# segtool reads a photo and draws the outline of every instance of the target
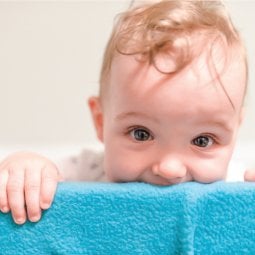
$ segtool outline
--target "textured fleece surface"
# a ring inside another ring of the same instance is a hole
[[[43,213],[42,219],[37,223],[28,222],[20,227],[12,221],[10,214],[0,214],[0,254],[65,254],[69,255],[76,254],[125,254],[231,254],[255,254],[255,183],[230,183],[218,182],[213,184],[186,183],[168,187],[161,187],[139,183],[116,184],[104,183],[63,183],[59,185],[55,200],[52,207]]]

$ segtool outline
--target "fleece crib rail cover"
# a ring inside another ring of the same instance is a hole
[[[139,183],[116,184],[104,183],[64,183],[60,184],[52,207],[43,213],[42,219],[37,223],[28,222],[21,226],[14,224],[10,214],[0,214],[0,254],[88,254],[104,255],[109,254],[229,254],[255,254],[255,183],[231,183],[219,182],[211,184],[200,184],[191,182],[167,187],[162,187]]]

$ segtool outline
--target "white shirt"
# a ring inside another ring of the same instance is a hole
[[[57,163],[58,168],[60,172],[66,180],[71,181],[77,181],[108,182],[108,181],[105,174],[103,170],[103,152],[97,152],[87,149],[85,149],[81,151],[81,153],[77,156],[73,156],[67,157],[62,160],[60,160]]]

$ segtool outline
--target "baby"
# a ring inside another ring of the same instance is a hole
[[[128,182],[136,181],[162,185],[170,185],[190,181],[209,183],[226,179],[228,166],[234,147],[238,130],[243,118],[243,105],[247,84],[247,68],[245,51],[241,39],[220,1],[183,1],[150,1],[131,8],[121,15],[113,31],[105,52],[101,73],[99,97],[90,97],[89,104],[98,137],[104,144],[105,150],[101,165],[93,167],[97,169],[94,181]],[[0,165],[0,208],[3,213],[11,210],[14,221],[18,224],[23,224],[27,218],[34,223],[41,218],[41,209],[48,209],[52,203],[58,180],[93,180],[93,178],[86,178],[86,173],[93,170],[86,166],[86,153],[80,156],[76,174],[69,174],[63,169],[72,167],[58,167],[45,157],[32,153],[21,152],[8,156]],[[255,171],[246,171],[244,180],[255,181]]]

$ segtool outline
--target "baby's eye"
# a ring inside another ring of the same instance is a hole
[[[196,146],[206,148],[204,147],[209,147],[214,143],[214,139],[212,137],[208,136],[200,136],[196,137],[196,138],[192,140],[192,144]]]
[[[153,139],[150,133],[150,132],[145,129],[141,128],[134,128],[134,129],[130,131],[130,135],[133,136],[131,137],[138,141],[147,141]]]

